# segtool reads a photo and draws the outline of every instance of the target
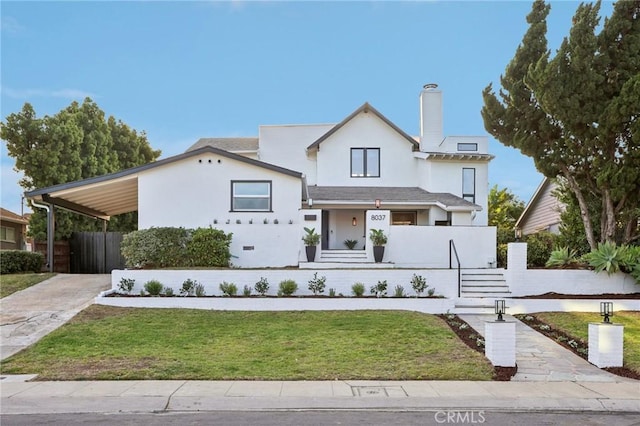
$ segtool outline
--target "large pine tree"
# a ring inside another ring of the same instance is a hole
[[[538,170],[550,178],[561,177],[575,197],[580,208],[582,222],[589,245],[593,250],[599,241],[627,243],[640,238],[638,223],[640,215],[640,1],[618,1],[598,33],[600,2],[580,4],[574,16],[572,29],[554,56],[548,51],[546,37],[546,19],[551,8],[543,0],[536,0],[527,19],[529,28],[500,81],[502,86],[497,96],[490,85],[483,91],[484,105],[482,112],[486,130],[502,143],[516,148],[533,159]],[[593,203],[599,206],[594,215]],[[594,223],[599,224],[601,229],[594,229]]]

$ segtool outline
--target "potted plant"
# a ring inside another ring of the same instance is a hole
[[[381,229],[371,229],[369,237],[373,244],[374,259],[376,263],[382,262],[385,247],[384,246],[387,242],[387,237]]]
[[[306,254],[308,262],[313,262],[315,259],[317,245],[320,241],[320,235],[315,232],[315,228],[310,228],[304,227],[305,234],[302,239],[306,247]]]

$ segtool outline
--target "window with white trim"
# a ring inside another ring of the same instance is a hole
[[[475,198],[476,194],[475,189],[475,182],[476,178],[475,173],[476,172],[475,168],[462,168],[462,198],[472,203],[475,203]]]
[[[231,181],[231,211],[271,211],[271,194],[272,181]]]
[[[15,229],[11,227],[7,227],[3,226],[1,227],[0,228],[0,239],[1,241],[10,242],[15,242]]]
[[[380,148],[351,148],[351,177],[380,177]]]

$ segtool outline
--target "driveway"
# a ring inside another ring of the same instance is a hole
[[[0,353],[0,359],[3,360],[36,342],[44,336],[59,327],[93,302],[95,297],[101,292],[110,288],[110,274],[97,275],[59,274],[50,279],[4,298],[0,299],[0,328],[1,332]]]

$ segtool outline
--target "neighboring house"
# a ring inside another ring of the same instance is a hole
[[[555,182],[545,177],[526,206],[523,212],[515,224],[515,230],[522,235],[530,235],[542,231],[546,231],[558,234],[561,221],[560,216],[565,206],[552,194],[558,188]]]
[[[28,220],[21,216],[3,208],[0,208],[0,249],[5,250],[21,250],[25,249],[26,228],[28,223]]]
[[[384,261],[399,266],[448,267],[451,259],[450,240],[454,242],[464,267],[486,267],[495,261],[495,228],[487,226],[488,164],[493,157],[488,152],[488,139],[483,136],[443,136],[442,93],[435,85],[427,85],[420,95],[421,133],[419,137],[410,136],[366,102],[338,124],[300,125],[263,125],[255,138],[203,138],[182,154],[109,175],[32,191],[26,194],[31,199],[106,219],[113,215],[138,210],[138,228],[169,226],[200,227],[212,226],[233,233],[232,253],[234,265],[243,267],[296,266],[306,262],[301,238],[304,227],[315,228],[321,235],[320,253],[316,260],[322,262],[372,262],[371,245],[367,238],[370,228],[383,229],[390,236]],[[358,240],[357,250],[344,254],[346,239]]]

